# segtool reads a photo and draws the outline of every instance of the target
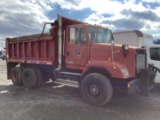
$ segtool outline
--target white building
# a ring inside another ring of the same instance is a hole
[[[0,41],[0,51],[5,51],[4,47],[5,49],[5,41],[1,40]]]

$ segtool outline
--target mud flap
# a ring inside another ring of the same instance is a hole
[[[149,96],[150,91],[153,90],[154,90],[155,86],[154,81],[156,74],[156,72],[149,68],[145,68],[147,69],[142,69],[141,72],[141,83],[140,88],[142,97],[143,96]]]

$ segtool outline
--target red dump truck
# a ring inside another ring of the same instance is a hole
[[[107,28],[102,27],[98,25],[93,25],[79,21],[68,18],[58,15],[57,19],[53,22],[49,23],[45,23],[42,34],[25,36],[12,38],[6,38],[7,71],[7,78],[12,79],[13,85],[22,85],[26,88],[36,88],[41,86],[43,82],[45,82],[51,79],[56,83],[62,83],[66,85],[80,88],[80,89],[85,100],[89,103],[99,106],[105,105],[107,103],[111,100],[114,89],[130,93],[140,90],[142,95],[148,95],[150,89],[154,87],[154,79],[153,79],[155,75],[153,70],[146,68],[146,56],[145,49],[141,48],[132,47],[128,47],[126,44],[122,45],[115,45],[114,42],[111,30]],[[44,34],[44,29],[47,24],[51,24],[51,28],[48,34]]]

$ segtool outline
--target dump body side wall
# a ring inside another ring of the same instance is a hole
[[[7,62],[27,63],[38,64],[56,64],[57,62],[57,52],[55,48],[55,46],[57,46],[56,38],[54,38],[54,39],[50,36],[46,37],[42,37],[39,41],[36,41],[38,40],[33,38],[24,40],[22,39],[17,40],[7,39],[7,58],[8,56]]]

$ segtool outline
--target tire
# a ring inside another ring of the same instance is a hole
[[[37,76],[35,71],[33,71],[35,70],[31,68],[28,68],[24,69],[22,76],[22,79],[24,87],[27,88],[32,89],[36,87],[37,81]]]
[[[41,71],[37,68],[33,68],[36,74],[37,80],[36,87],[41,87],[42,83],[42,75]]]
[[[14,67],[13,69],[12,67],[11,73],[12,83],[15,85],[22,85],[22,72],[23,72],[22,68],[18,67]]]
[[[85,77],[84,78],[81,84],[81,91],[83,96],[85,100],[86,101],[91,104],[97,106],[102,106],[106,104],[111,100],[113,92],[113,89],[111,84],[108,78],[101,74],[97,73],[93,73],[89,74]]]

